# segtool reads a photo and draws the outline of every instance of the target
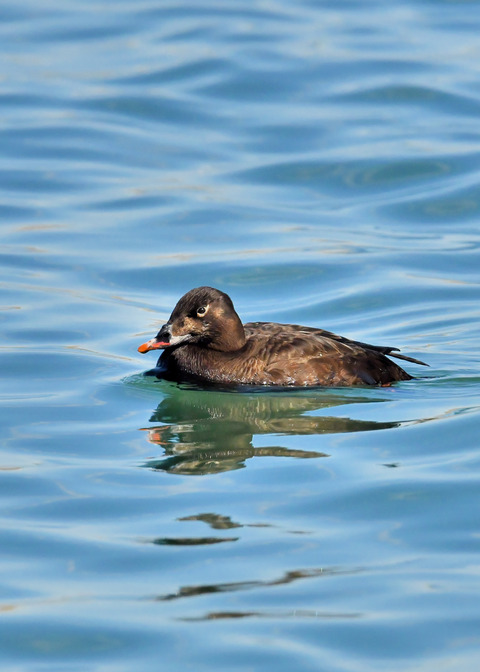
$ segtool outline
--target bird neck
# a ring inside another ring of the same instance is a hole
[[[246,338],[244,328],[237,314],[234,315],[223,321],[221,333],[218,333],[209,345],[210,348],[218,351],[227,352],[233,352],[241,349],[246,344]]]

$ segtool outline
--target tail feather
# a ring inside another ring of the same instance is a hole
[[[386,346],[375,346],[357,341],[353,341],[358,345],[374,351],[379,352],[385,355],[406,361],[420,365],[425,366],[429,366],[429,364],[417,359],[401,354],[396,354],[400,352],[399,348],[390,347]]]
[[[430,365],[422,361],[405,355],[389,352],[390,353],[385,353],[392,357],[420,365],[424,366],[428,366]],[[396,348],[393,350],[397,350]]]

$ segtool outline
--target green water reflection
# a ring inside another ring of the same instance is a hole
[[[145,429],[149,441],[165,450],[163,458],[150,460],[143,466],[171,473],[197,475],[219,473],[245,467],[248,459],[255,457],[320,458],[329,456],[323,452],[290,448],[284,438],[293,435],[313,435],[358,432],[398,427],[400,423],[363,420],[343,416],[316,414],[324,409],[368,401],[381,401],[349,395],[343,396],[334,392],[321,390],[307,391],[273,391],[229,392],[182,387],[162,382],[161,389],[165,395],[150,418],[150,422],[156,424]],[[258,435],[269,435],[273,439],[270,446],[254,447],[254,438]]]

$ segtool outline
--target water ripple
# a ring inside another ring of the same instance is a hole
[[[258,669],[332,671],[475,669],[478,665],[478,485],[480,238],[478,226],[480,152],[479,3],[422,0],[345,2],[138,0],[11,3],[0,6],[0,51],[2,58],[0,192],[3,239],[0,274],[2,445],[0,452],[1,648],[4,669],[154,669],[160,653],[165,670]],[[154,333],[184,292],[205,283],[229,292],[242,319],[311,324],[368,342],[395,346],[431,364],[418,378],[387,389],[317,390],[216,390],[172,384],[141,375],[152,363],[135,351],[142,335]]]

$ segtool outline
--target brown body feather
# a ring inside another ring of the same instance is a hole
[[[175,308],[170,319],[155,338],[139,348],[141,352],[160,347],[166,348],[156,364],[166,376],[179,380],[189,378],[225,384],[305,386],[388,385],[396,381],[408,380],[413,377],[385,355],[396,357],[419,364],[424,362],[395,353],[396,348],[374,346],[345,338],[324,330],[297,325],[262,322],[242,324],[228,295],[211,288],[203,287],[191,291],[182,298]]]

